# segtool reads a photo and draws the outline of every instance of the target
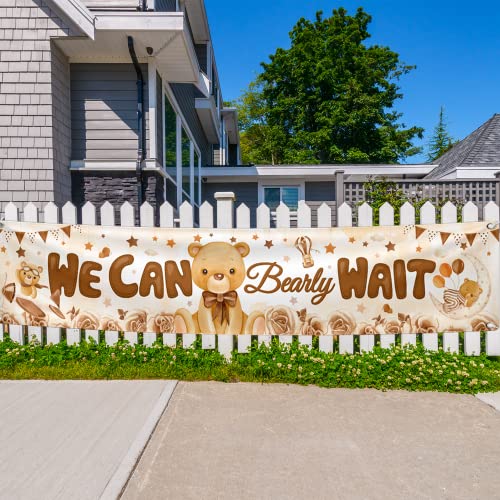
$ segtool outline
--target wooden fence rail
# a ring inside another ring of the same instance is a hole
[[[479,355],[483,346],[481,332],[464,332],[462,344],[458,331],[427,334],[340,335],[335,343],[333,336],[319,336],[319,350],[327,352],[336,351],[343,354],[372,350],[377,343],[385,348],[397,342],[415,345],[420,341],[428,350],[437,350],[441,345],[445,351],[457,352],[461,350],[468,355]],[[127,201],[119,209],[119,221],[115,216],[115,209],[108,201],[98,208],[87,202],[81,209],[81,216],[77,218],[77,208],[68,202],[61,208],[50,202],[41,211],[31,202],[21,210],[11,202],[5,208],[5,220],[18,221],[96,225],[99,216],[101,226],[134,226],[135,218],[134,208]],[[103,340],[110,345],[116,343],[122,332],[52,328],[0,324],[0,339],[7,332],[11,339],[22,344],[34,337],[41,343],[57,343],[64,339],[70,344],[77,344],[83,339]],[[233,193],[216,193],[217,218],[214,222],[214,207],[207,201],[201,205],[197,219],[201,228],[250,228],[250,209],[243,203],[234,210]],[[216,349],[228,356],[235,348],[242,353],[247,352],[255,337],[259,342],[270,343],[271,335],[254,336],[246,335],[239,336],[203,334],[201,340],[203,349]],[[167,202],[159,208],[159,227],[171,228],[175,227],[192,228],[195,219],[194,208],[185,201],[180,207],[177,218],[173,207]],[[353,226],[355,220],[358,226],[368,227],[373,225],[373,210],[366,202],[355,209],[345,203],[338,207],[338,225],[342,227]],[[463,222],[471,222],[480,220],[499,221],[499,206],[493,202],[486,203],[481,210],[472,202],[468,202],[460,209]],[[193,334],[158,334],[151,332],[142,332],[142,344],[149,346],[158,340],[169,346],[174,346],[181,342],[186,349],[198,338]],[[500,356],[500,331],[484,332],[484,348],[488,355]],[[301,200],[296,214],[297,228],[312,228],[311,208]],[[324,202],[317,210],[315,227],[328,228],[332,225],[332,208]],[[266,205],[262,204],[256,209],[256,228],[271,228],[271,211]],[[290,209],[282,203],[276,208],[275,223],[277,228],[290,228]],[[141,227],[155,227],[155,214],[152,206],[145,202],[140,209]],[[437,209],[428,201],[420,209],[420,224],[435,224]],[[441,223],[457,223],[458,211],[454,203],[448,202],[441,209]],[[408,202],[400,208],[400,225],[415,224],[415,208]],[[386,203],[379,209],[379,225],[394,225],[394,208]],[[139,343],[140,337],[138,332],[123,332],[123,338],[134,344]],[[313,342],[312,336],[300,335],[296,337],[301,345],[311,346]],[[278,338],[283,343],[292,343],[293,336],[282,335]]]

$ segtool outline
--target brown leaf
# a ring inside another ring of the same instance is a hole
[[[387,313],[391,314],[393,311],[390,305],[389,304],[385,304],[383,307],[383,311],[386,313]]]

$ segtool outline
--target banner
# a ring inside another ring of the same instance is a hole
[[[1,319],[2,323],[100,330],[170,333],[283,334],[321,335],[419,333],[497,329],[499,324],[499,230],[497,224],[477,223],[383,227],[315,229],[185,229],[112,227],[5,222],[0,227]]]

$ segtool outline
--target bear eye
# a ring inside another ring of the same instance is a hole
[[[235,269],[233,268],[232,268],[229,270],[230,274],[234,274],[235,273]]]
[[[207,269],[203,269],[202,272],[202,273],[206,275],[207,273],[208,275],[208,270]]]

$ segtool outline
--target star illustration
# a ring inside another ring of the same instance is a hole
[[[158,238],[156,235],[152,237],[152,240],[155,242],[159,241],[158,240]]]
[[[325,246],[326,252],[327,253],[335,254],[334,253],[334,252],[336,248],[337,247],[332,244],[333,243],[329,243],[329,244]]]
[[[273,246],[274,246],[272,240],[266,240],[265,245],[263,245],[269,249]]]
[[[363,313],[366,309],[366,308],[363,304],[359,304],[357,307],[357,311],[361,313]]]
[[[6,247],[4,246],[3,245],[0,249],[0,250],[2,253],[6,253]]]
[[[491,256],[491,252],[489,250],[487,253],[487,256]]]
[[[168,247],[173,248],[175,245],[176,244],[174,240],[173,239],[169,239],[167,242],[167,246],[170,246]]]
[[[386,247],[388,252],[391,251],[395,251],[395,245],[396,247],[395,243],[393,243],[389,241],[387,245],[384,246]]]
[[[101,238],[105,238],[107,236],[105,234],[101,234]]]
[[[380,256],[379,253],[376,253],[375,256],[377,258],[381,257]]]
[[[15,252],[17,253],[19,258],[24,257],[25,257],[25,253],[26,251],[22,247],[18,247],[20,248]]]
[[[93,244],[89,242],[88,241],[85,245],[85,250],[87,250],[91,251],[93,246]]]
[[[348,241],[350,242],[348,243],[354,243],[356,241],[354,237],[350,237]]]
[[[463,250],[467,249],[467,245],[464,241],[460,246],[462,250]]]
[[[297,304],[298,301],[296,297],[292,297],[290,300],[290,303],[293,305]]]
[[[213,237],[213,233],[210,233],[209,236],[212,237]]]
[[[259,236],[256,234],[255,233],[252,237],[254,241],[255,240],[259,239]]]
[[[231,243],[235,243],[237,240],[234,236],[230,238]]]
[[[284,255],[283,260],[288,263],[290,261],[290,257],[289,256],[285,256]]]
[[[289,240],[286,238],[287,237],[283,238],[283,242],[285,242],[285,243]]]
[[[188,307],[191,307],[193,305],[192,301],[188,301],[187,303]]]
[[[138,239],[137,239],[132,236],[127,240],[129,247],[137,247],[137,245]]]
[[[366,241],[363,242],[363,247],[367,247],[369,243]]]
[[[416,248],[416,252],[419,253],[421,253],[422,249],[420,246],[417,246]]]
[[[105,298],[103,302],[104,306],[106,307],[110,307],[111,305],[111,300],[109,298]]]
[[[200,242],[202,238],[198,233],[197,235],[193,237],[193,240],[196,242]]]

